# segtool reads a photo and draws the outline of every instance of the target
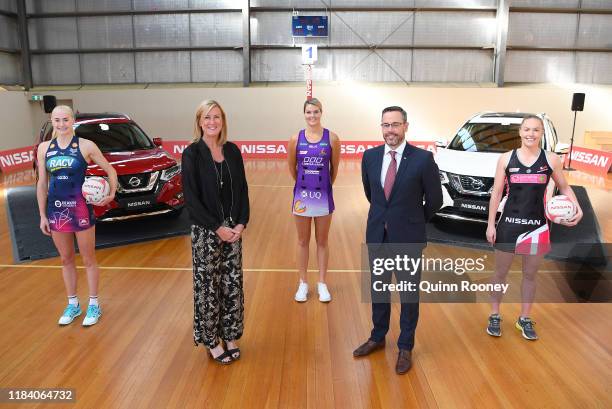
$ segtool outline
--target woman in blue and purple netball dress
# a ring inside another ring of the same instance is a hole
[[[298,236],[297,262],[300,281],[294,299],[299,302],[306,302],[308,293],[308,287],[306,275],[308,265],[309,247],[312,221],[314,220],[319,276],[317,288],[320,302],[331,302],[331,296],[325,280],[328,262],[328,235],[334,206],[332,186],[337,174],[340,157],[340,142],[338,136],[321,125],[322,105],[318,99],[311,99],[304,102],[304,114],[307,127],[291,138],[288,145],[288,154],[289,168],[295,183],[293,194],[292,208]]]
[[[83,326],[90,326],[98,322],[102,312],[98,302],[98,290],[99,272],[95,256],[95,221],[91,205],[87,204],[81,192],[88,163],[94,162],[107,173],[110,186],[110,195],[97,205],[104,206],[113,200],[117,184],[116,172],[104,157],[98,147],[92,141],[76,137],[74,130],[74,114],[69,106],[57,106],[50,115],[53,128],[53,138],[40,144],[37,151],[38,174],[37,195],[40,218],[40,228],[45,235],[50,235],[61,257],[63,276],[68,298],[68,304],[59,320],[59,325],[67,325],[82,313],[76,292],[77,276],[75,262],[74,239],[76,235],[79,250],[86,268],[89,287],[89,304]]]

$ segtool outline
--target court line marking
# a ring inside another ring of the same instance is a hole
[[[115,267],[111,266],[97,266],[101,270],[115,270],[119,269],[124,270],[139,270],[162,271],[192,271],[192,267],[178,267],[174,268],[168,267],[135,267],[119,266]],[[0,264],[0,268],[16,268],[37,269],[54,268],[61,269],[62,265],[30,265]],[[293,272],[297,273],[298,269],[286,269],[244,268],[242,272]],[[361,269],[328,269],[327,273],[352,273],[363,272]],[[565,271],[553,270],[539,270],[538,273],[559,273]],[[470,273],[485,273],[494,272],[492,269],[479,272],[474,271]],[[309,273],[319,272],[319,269],[310,269],[306,271]],[[517,273],[522,272],[522,270],[509,270],[509,273]],[[82,266],[77,266],[77,269],[86,269]]]

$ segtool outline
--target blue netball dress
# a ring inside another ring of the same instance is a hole
[[[84,182],[87,163],[80,150],[78,137],[74,136],[65,149],[60,148],[56,139],[52,139],[47,150],[45,164],[49,179],[49,185],[47,205],[47,216],[51,230],[61,232],[75,232],[85,230],[96,224],[92,206],[86,203],[81,191]]]
[[[306,139],[305,130],[301,130],[298,137],[296,152],[296,163],[297,177],[293,194],[293,214],[308,217],[324,216],[333,213],[334,207],[330,170],[332,153],[329,130],[324,128],[322,139],[317,143],[311,143]]]

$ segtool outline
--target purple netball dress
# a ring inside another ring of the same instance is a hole
[[[49,176],[49,187],[47,205],[47,214],[50,229],[59,232],[76,232],[88,229],[95,224],[95,220],[92,206],[87,203],[81,192],[82,186],[84,182],[87,163],[80,151],[78,137],[74,136],[65,149],[60,148],[55,138],[50,143],[46,155],[45,165]]]
[[[334,207],[330,171],[330,164],[332,155],[329,130],[324,128],[322,137],[318,143],[311,143],[306,139],[305,130],[301,130],[298,137],[296,152],[296,160],[297,176],[293,196],[293,214],[306,217],[314,217],[323,216],[333,213]]]

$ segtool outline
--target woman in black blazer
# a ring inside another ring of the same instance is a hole
[[[229,364],[240,358],[240,351],[236,342],[243,334],[243,312],[244,308],[241,237],[249,218],[249,206],[248,189],[242,157],[239,148],[227,140],[227,125],[225,113],[217,101],[206,100],[199,105],[195,115],[194,136],[192,142],[184,151],[182,157],[182,175],[185,203],[192,223],[191,230],[194,286],[194,341],[196,345],[202,343],[208,348],[213,359],[222,364]]]

